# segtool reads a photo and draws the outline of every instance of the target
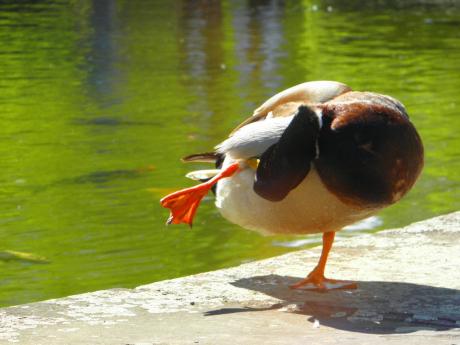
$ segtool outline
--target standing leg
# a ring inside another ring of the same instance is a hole
[[[357,289],[357,284],[353,282],[343,281],[325,278],[324,274],[328,256],[333,244],[335,236],[335,232],[324,232],[323,235],[323,245],[321,255],[318,263],[316,267],[310,272],[306,278],[290,286],[290,288],[295,289],[308,285],[313,285],[313,287],[309,287],[308,290],[324,291],[336,289]]]

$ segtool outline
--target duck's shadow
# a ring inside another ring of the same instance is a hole
[[[397,282],[357,281],[358,289],[349,291],[339,290],[322,293],[303,290],[293,290],[287,287],[301,278],[275,275],[267,275],[241,279],[236,281],[231,284],[237,287],[257,291],[276,298],[282,302],[265,307],[246,306],[231,308],[225,308],[206,312],[205,316],[211,316],[243,312],[253,312],[279,309],[283,311],[310,316],[309,321],[335,328],[348,331],[379,334],[404,333],[413,332],[421,329],[436,330],[446,330],[460,327],[460,290]]]

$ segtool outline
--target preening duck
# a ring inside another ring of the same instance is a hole
[[[323,248],[319,262],[307,277],[290,287],[295,288],[303,287],[324,290],[339,288],[355,288],[356,284],[325,278],[324,273],[327,259],[334,240],[335,233],[345,226],[374,214],[381,209],[398,201],[411,189],[421,172],[424,160],[422,143],[402,104],[392,97],[375,93],[353,91],[345,84],[332,81],[314,81],[300,84],[285,90],[272,97],[255,110],[254,114],[235,129],[228,138],[217,146],[213,152],[188,156],[183,161],[207,161],[216,163],[217,169],[192,172],[188,176],[204,183],[168,195],[161,200],[161,206],[171,209],[168,224],[186,223],[191,225],[201,199],[215,185],[216,206],[226,219],[245,228],[269,234],[300,234],[323,233]]]

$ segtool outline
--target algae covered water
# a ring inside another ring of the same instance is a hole
[[[320,237],[262,237],[223,220],[214,207],[212,197],[205,198],[191,230],[184,226],[164,227],[168,212],[160,207],[157,200],[171,191],[194,184],[183,177],[187,171],[207,165],[182,165],[178,159],[187,154],[209,150],[270,95],[295,84],[310,80],[339,80],[358,90],[368,90],[392,95],[403,102],[425,143],[426,165],[421,180],[404,200],[363,223],[350,227],[342,236],[401,225],[460,209],[460,118],[458,114],[460,87],[460,8],[450,6],[385,1],[373,6],[362,0],[346,4],[339,1],[273,1],[171,2],[73,0],[5,2],[0,3],[0,146],[1,158],[0,181],[0,305],[5,306],[112,287],[131,287],[150,282],[226,267],[317,244]]]

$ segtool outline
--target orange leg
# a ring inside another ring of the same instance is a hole
[[[324,232],[323,235],[323,246],[320,258],[318,263],[316,267],[310,272],[306,278],[290,286],[290,288],[295,289],[303,287],[307,285],[312,285],[314,286],[307,289],[312,290],[324,292],[329,290],[338,289],[357,289],[357,284],[353,282],[344,281],[329,279],[324,276],[325,268],[327,262],[328,256],[333,244],[335,236],[335,232]]]
[[[176,224],[185,223],[191,226],[197,209],[203,197],[206,195],[213,185],[217,183],[220,179],[232,176],[232,175],[238,171],[239,167],[239,163],[233,163],[219,173],[210,180],[199,185],[177,191],[166,196],[160,200],[162,206],[170,209],[170,215],[167,221],[167,224]]]

